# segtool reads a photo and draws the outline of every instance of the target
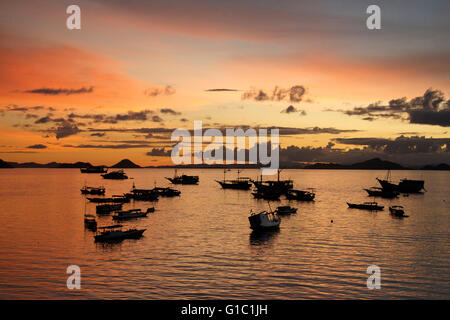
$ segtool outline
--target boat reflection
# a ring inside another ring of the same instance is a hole
[[[270,243],[275,240],[278,235],[279,235],[280,231],[279,229],[274,229],[276,230],[262,231],[253,231],[251,232],[249,237],[250,245],[258,246],[261,245],[266,245]]]

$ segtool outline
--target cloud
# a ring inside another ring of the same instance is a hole
[[[171,150],[169,149],[165,150],[165,148],[152,148],[152,150],[151,151],[146,153],[147,156],[165,157],[169,157],[171,154]]]
[[[307,115],[305,110],[301,110],[296,108],[292,105],[291,105],[289,106],[285,109],[282,110],[281,113],[288,113],[286,114],[294,113],[298,113],[303,116]]]
[[[23,91],[26,93],[38,94],[51,95],[68,95],[77,94],[92,93],[94,88],[93,86],[88,87],[88,88],[84,87],[77,89],[73,89],[61,88],[57,89],[51,88],[44,88],[46,87],[30,90]]]
[[[26,148],[33,149],[46,149],[47,147],[46,145],[40,144],[34,144],[36,145],[31,145]]]
[[[107,134],[103,133],[99,133],[101,132],[97,133],[92,133],[91,136],[103,137]]]
[[[177,115],[181,115],[181,112],[176,112],[175,110],[168,108],[164,108],[160,110],[161,113],[166,114]]]
[[[77,148],[84,149],[124,149],[143,148],[147,148],[152,146],[153,145],[148,143],[146,144],[130,144],[124,143],[122,144],[96,144],[98,145],[90,144],[70,145],[64,145],[63,147]]]
[[[283,89],[276,86],[271,92],[267,92],[261,89],[255,89],[253,88],[249,90],[244,92],[241,96],[242,100],[267,101],[288,101],[294,103],[301,102],[306,91],[305,87],[301,85],[296,85],[288,89]]]
[[[176,90],[172,87],[169,85],[168,85],[164,87],[153,87],[149,88],[144,91],[145,95],[149,96],[150,97],[154,97],[162,95],[172,95],[176,93]]]
[[[211,89],[207,89],[204,91],[209,92],[233,92],[240,91],[236,89],[220,88],[213,88]]]
[[[51,129],[48,131],[56,133],[55,134],[57,139],[59,139],[67,137],[72,135],[76,135],[78,133],[82,131],[77,126],[77,125],[67,121],[65,121],[59,126],[55,129]]]
[[[406,97],[399,98],[390,100],[388,104],[384,105],[380,102],[371,103],[366,107],[356,107],[351,110],[337,110],[351,116],[363,116],[363,120],[371,121],[383,118],[401,119],[407,121],[412,124],[425,124],[446,127],[450,126],[450,100],[446,100],[442,91],[438,90],[434,90],[430,88],[421,96],[416,97],[408,101]]]
[[[152,121],[155,122],[161,122],[164,120],[162,118],[156,115],[152,117]]]

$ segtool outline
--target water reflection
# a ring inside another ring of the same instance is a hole
[[[277,229],[276,230],[264,231],[252,231],[250,234],[249,241],[250,239],[250,244],[256,246],[262,245],[266,245],[271,243],[276,239],[280,232],[280,231],[281,230]]]

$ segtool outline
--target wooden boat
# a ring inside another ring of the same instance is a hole
[[[97,228],[97,222],[95,216],[90,214],[85,214],[84,219],[84,223],[86,227],[87,228],[91,230],[96,230]]]
[[[273,200],[279,200],[280,196],[281,196],[281,192],[278,190],[263,189],[259,189],[254,192],[252,192],[252,194],[256,199]]]
[[[130,199],[125,196],[117,195],[113,195],[112,197],[108,198],[87,198],[90,202],[97,203],[126,203],[130,202]]]
[[[423,189],[424,190],[425,190],[424,185],[424,180],[419,180],[403,179],[402,178],[398,184],[396,184],[390,181],[390,172],[389,170],[385,179],[382,179],[376,178],[377,180],[380,184],[382,188],[386,190],[390,190],[402,193],[421,193]]]
[[[396,206],[390,206],[389,208],[390,214],[396,217],[408,217],[408,215],[405,215],[404,208],[405,207],[398,205],[394,205]]]
[[[346,202],[348,203],[349,208],[353,208],[365,210],[375,211],[379,211],[383,210],[384,206],[380,206],[377,202],[365,202],[361,204],[355,204]]]
[[[109,214],[112,212],[117,211],[122,209],[123,204],[122,203],[118,203],[116,204],[101,204],[96,206],[96,213],[99,214]]]
[[[376,187],[372,187],[368,189],[364,189],[368,194],[369,196],[376,197],[389,198],[393,198],[398,197],[399,194],[400,193],[391,189],[387,189]]]
[[[166,179],[170,181],[173,184],[186,184],[184,185],[198,184],[199,180],[199,178],[198,176],[194,176],[184,175],[184,174],[180,176],[177,175],[177,170],[175,170],[175,173],[173,178],[170,178],[166,177]]]
[[[228,189],[245,190],[249,190],[251,187],[250,178],[244,177],[239,177],[240,170],[237,171],[238,174],[237,179],[231,180],[226,180],[225,178],[227,169],[224,169],[224,177],[223,181],[216,180],[216,182],[220,184],[223,189]]]
[[[90,166],[92,167],[80,168],[80,172],[83,173],[106,173],[107,171],[107,169],[105,167],[101,166]]]
[[[249,217],[250,227],[252,230],[259,231],[278,229],[280,225],[281,221],[280,217],[278,216],[276,212],[271,212],[263,211],[259,213],[253,213],[251,210],[251,214]]]
[[[99,227],[97,233],[94,237],[96,242],[119,241],[125,239],[132,239],[132,238],[136,239],[141,237],[146,230],[147,229],[128,229],[124,231],[122,229],[123,225],[113,225],[111,226]]]
[[[290,200],[307,201],[314,201],[315,195],[315,193],[309,191],[297,190],[291,189],[293,190],[288,190],[286,194],[285,193],[286,198]]]
[[[145,211],[140,210],[142,209],[134,209],[123,211],[118,211],[113,215],[113,219],[118,220],[123,220],[136,218],[145,217],[147,216],[147,214],[155,211],[154,207],[150,208],[149,208]]]
[[[290,206],[278,206],[277,211],[276,209],[277,214],[281,216],[282,215],[288,215],[297,213],[298,208],[294,208]]]
[[[280,180],[280,174],[281,170],[277,170],[277,180],[269,180],[263,181],[261,175],[261,179],[260,181],[250,180],[254,185],[258,193],[259,192],[267,192],[267,190],[269,190],[276,193],[285,194],[290,190],[293,188],[293,181],[289,179],[290,180]]]
[[[155,188],[151,190],[156,194],[163,197],[171,197],[180,196],[181,192],[181,191],[168,187],[155,187]]]
[[[103,186],[97,187],[91,187],[85,186],[81,189],[80,190],[82,194],[100,195],[104,195],[105,193],[105,189]]]
[[[159,196],[159,193],[154,189],[136,189],[134,183],[133,184],[132,188],[129,193],[125,193],[124,196],[129,199],[132,199],[136,201],[157,201]]]
[[[100,175],[105,179],[114,179],[119,180],[128,179],[128,176],[124,173],[123,169],[119,169],[121,170],[113,171],[112,171],[108,173]]]

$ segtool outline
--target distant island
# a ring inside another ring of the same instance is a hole
[[[343,169],[347,170],[351,169],[358,170],[450,170],[450,165],[443,163],[435,165],[428,165],[417,167],[407,167],[400,164],[380,159],[381,158],[374,158],[366,161],[349,164],[327,163],[317,163],[308,165],[300,164],[279,165],[281,169]],[[192,165],[175,165],[153,166],[140,166],[128,159],[124,159],[111,166],[102,165],[103,167],[127,169],[130,168],[169,168],[192,169],[259,169],[261,166],[254,164],[241,165],[243,164],[217,165],[200,164]],[[52,162],[45,164],[41,164],[33,162],[20,163],[14,162],[8,162],[0,159],[0,168],[85,168],[94,166],[88,162],[62,163]]]

